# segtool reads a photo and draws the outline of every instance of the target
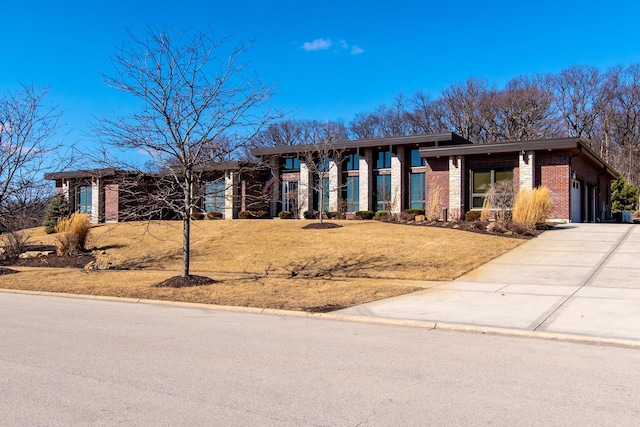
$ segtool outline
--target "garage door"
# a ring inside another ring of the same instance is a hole
[[[571,197],[571,222],[581,222],[581,188],[580,181],[576,180],[572,180]]]

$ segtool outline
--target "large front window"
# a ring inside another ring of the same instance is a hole
[[[359,176],[347,176],[344,191],[344,197],[346,201],[346,212],[357,212],[359,209]]]
[[[294,213],[298,211],[298,181],[286,181],[282,183],[282,211],[288,211]]]
[[[391,174],[386,174],[382,175],[378,174],[376,177],[376,190],[374,195],[375,199],[375,205],[377,211],[389,211],[393,203],[391,195]]]
[[[513,181],[513,168],[496,168],[494,169],[481,169],[472,171],[472,209],[480,209],[482,208],[488,192],[495,184],[501,181]]]
[[[225,182],[221,179],[222,180],[206,182],[205,189],[204,210],[207,212],[224,212],[225,208]]]
[[[425,173],[411,173],[410,178],[410,209],[425,209]]]
[[[77,188],[76,197],[76,208],[79,212],[88,214],[92,213],[92,186],[81,186]]]

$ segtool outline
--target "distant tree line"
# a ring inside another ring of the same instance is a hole
[[[270,125],[253,139],[252,146],[272,146],[317,143],[332,140],[403,136],[427,133],[454,132],[477,144],[559,137],[582,137],[588,140],[592,149],[621,173],[633,185],[640,185],[640,63],[625,67],[615,67],[605,71],[589,66],[573,66],[555,74],[515,77],[500,88],[484,79],[470,78],[462,83],[454,83],[444,89],[438,96],[433,98],[423,91],[418,91],[409,97],[399,93],[390,104],[383,104],[371,111],[356,114],[350,122],[305,120],[289,119]]]

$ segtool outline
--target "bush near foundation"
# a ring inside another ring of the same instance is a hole
[[[214,211],[209,211],[211,212],[207,212],[206,217],[210,220],[221,219],[223,218],[223,214],[222,212]]]
[[[481,219],[482,213],[481,211],[477,210],[475,211],[469,211],[465,213],[465,220],[468,221],[478,221]]]
[[[68,217],[61,218],[58,222],[55,228],[57,243],[57,252],[59,256],[65,256],[74,255],[85,249],[86,242],[91,228],[89,215],[77,212]]]
[[[375,212],[375,218],[378,219],[380,219],[389,216],[390,213],[387,211],[379,211]]]
[[[292,219],[293,217],[292,213],[289,211],[281,211],[278,215],[280,219]]]
[[[420,215],[425,215],[425,210],[423,209],[407,209],[403,210],[403,213],[407,214]]]
[[[534,228],[545,223],[551,211],[551,201],[549,189],[544,187],[538,187],[532,190],[524,189],[519,190],[515,197],[512,216],[513,222],[519,223],[529,228]]]
[[[374,215],[375,215],[373,211],[365,210],[361,210],[363,211],[357,211],[355,214],[356,218],[358,218],[364,220],[368,220],[373,219]]]

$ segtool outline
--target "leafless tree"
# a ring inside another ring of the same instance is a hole
[[[330,176],[339,174],[340,166],[344,159],[344,150],[337,147],[335,143],[341,140],[342,134],[340,130],[333,127],[331,123],[327,123],[325,129],[313,136],[313,144],[302,146],[297,155],[305,164],[311,176],[307,189],[302,188],[300,191],[307,191],[307,194],[315,194],[318,198],[318,216],[321,224],[325,213],[330,207],[325,205],[327,196],[329,197],[331,191],[338,192],[339,188],[338,182],[331,182]],[[306,207],[311,211],[311,206]]]
[[[163,199],[166,208],[179,215],[183,223],[182,277],[190,276],[190,235],[191,213],[198,201],[193,192],[197,170],[209,164],[229,160],[265,125],[275,117],[267,105],[274,88],[265,85],[253,74],[244,61],[244,55],[252,45],[241,44],[228,49],[229,39],[216,39],[211,30],[175,33],[168,29],[149,28],[142,39],[129,31],[127,41],[112,57],[115,73],[103,76],[106,84],[136,98],[140,106],[137,112],[115,119],[101,119],[96,128],[97,133],[109,147],[138,150],[147,153],[169,173],[171,184],[163,188],[177,190],[180,197],[176,199],[170,190]]]
[[[521,77],[510,80],[503,90],[487,90],[481,97],[481,125],[484,135],[484,139],[488,142],[511,141],[519,141],[536,139],[555,136],[557,134],[558,122],[553,110],[554,97],[552,92],[547,88],[545,79],[540,76],[531,78]]]
[[[59,166],[65,155],[61,140],[55,138],[58,130],[61,112],[58,107],[47,102],[47,88],[39,89],[32,85],[20,84],[18,90],[8,91],[0,97],[0,216],[1,226],[5,229],[14,230],[38,224],[42,221],[42,208],[50,194],[49,186],[43,181],[42,173]]]
[[[472,141],[481,141],[480,135],[481,131],[480,120],[480,103],[481,97],[487,90],[487,83],[484,79],[470,78],[462,84],[453,84],[448,88],[443,91],[441,99],[445,106],[443,121],[445,126],[451,131],[456,133],[463,137]]]

